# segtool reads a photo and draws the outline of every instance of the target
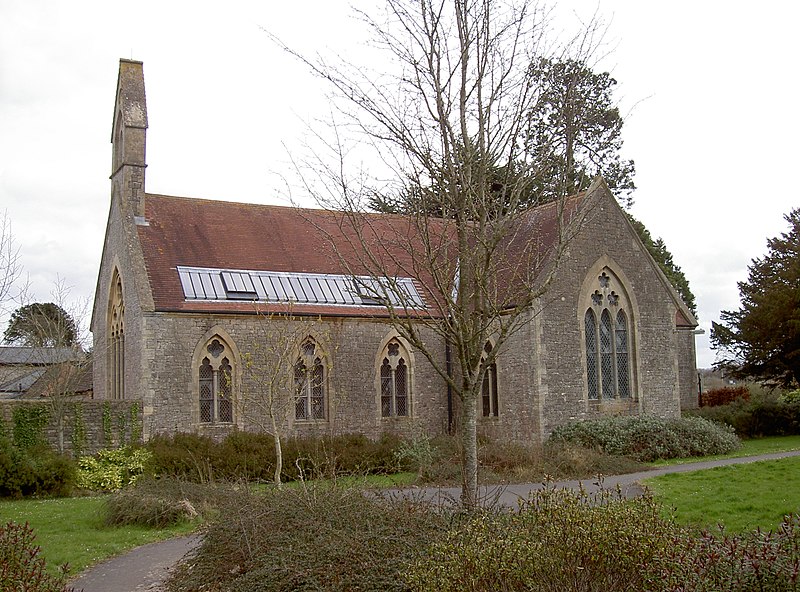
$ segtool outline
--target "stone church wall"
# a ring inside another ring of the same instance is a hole
[[[542,329],[539,345],[542,363],[539,371],[546,373],[547,392],[540,391],[543,420],[542,438],[546,436],[557,426],[570,421],[593,418],[605,414],[634,414],[643,412],[665,417],[678,415],[679,411],[677,361],[674,333],[675,305],[619,208],[602,195],[593,205],[579,233],[571,242],[551,288],[541,299],[540,321]],[[634,391],[638,395],[630,400],[592,401],[588,399],[583,323],[585,308],[580,302],[588,272],[598,261],[607,263],[612,270],[626,281],[625,287],[633,305],[633,322],[628,327],[632,350],[636,352],[631,369]]]
[[[252,315],[214,315],[205,316],[156,313],[145,316],[144,365],[150,369],[144,381],[151,386],[144,392],[145,438],[157,433],[170,433],[178,431],[195,431],[221,437],[231,430],[233,426],[221,424],[217,426],[200,423],[195,368],[192,363],[196,348],[217,331],[229,342],[239,359],[234,364],[234,389],[244,394],[241,400],[259,389],[258,382],[242,368],[247,354],[256,355],[265,340],[287,335],[286,323],[303,324],[303,330],[288,329],[293,333],[313,336],[326,355],[327,375],[327,411],[325,421],[293,421],[293,407],[287,413],[292,424],[287,433],[304,436],[349,433],[361,433],[376,439],[382,432],[439,434],[446,430],[447,418],[447,396],[445,384],[420,352],[410,352],[413,357],[411,417],[405,418],[382,418],[380,414],[379,385],[376,380],[380,350],[393,331],[386,322],[367,319],[318,319],[311,321],[283,321]],[[266,425],[267,418],[237,404],[235,422],[240,429],[259,430]],[[430,335],[435,351],[441,351],[441,361],[444,365],[444,346]]]

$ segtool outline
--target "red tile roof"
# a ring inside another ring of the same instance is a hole
[[[389,275],[414,278],[432,314],[437,312],[435,292],[426,287],[433,285],[431,273],[414,258],[414,251],[421,252],[422,236],[413,220],[400,215],[366,214],[353,221],[344,213],[324,210],[228,202],[147,194],[145,216],[148,224],[137,226],[156,309],[162,311],[264,313],[287,311],[288,304],[270,304],[239,301],[186,301],[176,266],[263,271],[358,275],[371,275],[376,266],[368,261],[365,253],[380,257]],[[503,286],[519,285],[522,273],[529,279],[540,273],[558,240],[557,204],[548,204],[522,214],[502,249],[506,256],[498,271]],[[387,316],[386,311],[378,306],[304,305],[296,303],[290,306],[293,314],[361,316]],[[451,222],[443,220],[433,220],[432,233],[446,248],[453,244]],[[566,219],[574,216],[582,200],[581,196],[565,201]],[[369,249],[362,248],[362,236]]]

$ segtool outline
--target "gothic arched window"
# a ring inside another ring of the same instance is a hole
[[[381,417],[406,417],[410,415],[410,378],[409,357],[407,351],[397,339],[392,339],[386,346],[382,353],[379,371]]]
[[[204,355],[197,370],[199,382],[199,415],[200,423],[234,423],[234,390],[233,386],[234,370],[232,363],[233,356],[227,344],[220,337],[216,336],[209,341],[204,349]]]
[[[118,270],[115,269],[112,278],[109,308],[108,343],[109,396],[113,399],[124,399],[125,354],[124,319],[124,307],[122,283]]]
[[[314,340],[309,337],[303,343],[300,349],[300,354],[294,366],[294,376],[296,393],[295,406],[295,420],[324,420],[326,415],[325,394],[325,371],[324,356]]]
[[[588,398],[593,400],[630,398],[632,393],[631,358],[631,336],[629,332],[630,305],[624,295],[618,279],[605,267],[597,280],[596,288],[590,296],[590,303],[584,314],[585,355]]]

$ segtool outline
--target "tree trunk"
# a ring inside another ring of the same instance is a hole
[[[477,411],[474,386],[462,393],[461,449],[462,461],[462,484],[461,505],[468,511],[476,508],[478,504],[478,465],[477,442]]]
[[[277,427],[277,423],[273,414],[271,417],[272,429],[272,433],[274,441],[276,460],[274,476],[274,484],[280,489],[282,485],[281,479],[282,467],[282,450],[280,433]]]

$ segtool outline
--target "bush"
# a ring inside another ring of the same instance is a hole
[[[78,458],[78,485],[82,488],[93,491],[116,491],[126,486],[134,484],[139,477],[144,474],[147,465],[150,459],[150,452],[141,448],[125,447],[117,449],[105,449],[92,456]]]
[[[274,590],[331,590],[390,591],[407,589],[401,576],[410,564],[420,557],[425,547],[447,524],[445,517],[435,512],[430,505],[419,505],[406,501],[391,501],[368,498],[361,490],[327,486],[271,489],[261,496],[242,491],[220,509],[220,518],[209,525],[200,548],[174,575],[169,588],[174,591],[206,589],[222,589],[234,592],[264,592]]]
[[[228,481],[273,481],[275,466],[275,451],[273,437],[267,434],[235,431],[219,443],[207,437],[190,434],[177,434],[171,437],[159,436],[150,441],[146,447],[152,452],[151,471],[158,476],[168,476],[201,483],[217,480]],[[384,435],[376,442],[359,433],[313,438],[293,438],[282,441],[283,462],[282,481],[343,475],[383,474],[396,472],[404,466],[398,460],[395,452],[402,442],[398,436]]]
[[[134,486],[120,490],[107,498],[104,505],[104,521],[108,526],[133,525],[161,528],[192,520],[199,516],[208,517],[214,513],[216,507],[220,504],[219,499],[228,492],[218,486],[202,485],[185,482],[169,478],[155,479],[144,478],[137,481]]]
[[[63,592],[67,591],[66,585],[68,566],[62,566],[57,574],[51,574],[46,571],[46,565],[44,559],[39,556],[40,548],[34,544],[35,536],[33,531],[28,524],[22,525],[13,522],[9,522],[4,525],[0,524],[0,592]]]
[[[28,449],[20,449],[4,438],[0,438],[0,497],[8,497],[17,498],[33,496],[51,496],[62,497],[71,495],[76,479],[76,472],[74,462],[66,456],[56,454],[52,450],[41,446]]]
[[[218,455],[219,446],[211,437],[188,433],[178,433],[171,436],[158,435],[147,441],[146,448],[151,452],[150,468],[154,475],[181,478],[201,483],[212,480],[214,476],[214,465],[219,464]]]
[[[643,462],[661,459],[724,454],[737,449],[741,443],[729,426],[695,417],[686,417],[666,420],[646,415],[634,417],[610,417],[567,424],[554,430],[550,437],[551,442],[567,442],[588,448],[601,450],[607,454],[629,456]]]
[[[746,385],[726,386],[707,390],[700,395],[700,407],[712,407],[727,404],[740,399],[746,401],[750,399],[750,389]]]
[[[800,590],[800,517],[788,515],[776,531],[764,532],[760,531],[734,536],[704,532],[698,536],[685,533],[677,533],[661,553],[655,555],[647,567],[647,574],[644,589],[658,591],[702,592],[713,590],[723,590],[732,592]]]
[[[797,390],[788,391],[780,395],[779,400],[784,403],[800,403],[800,389],[795,389]]]
[[[754,397],[748,401],[740,399],[728,404],[715,407],[706,407],[691,411],[686,414],[730,425],[740,437],[750,438],[768,436],[795,435],[800,433],[800,401],[785,401],[773,396]]]
[[[515,513],[482,513],[448,532],[442,540],[431,545],[424,556],[411,567],[406,576],[410,589],[419,591],[504,590],[510,591],[537,590],[641,590],[644,579],[642,568],[672,540],[676,527],[660,517],[660,507],[649,496],[627,501],[621,494],[605,490],[591,495],[581,491],[547,488],[532,494]]]

